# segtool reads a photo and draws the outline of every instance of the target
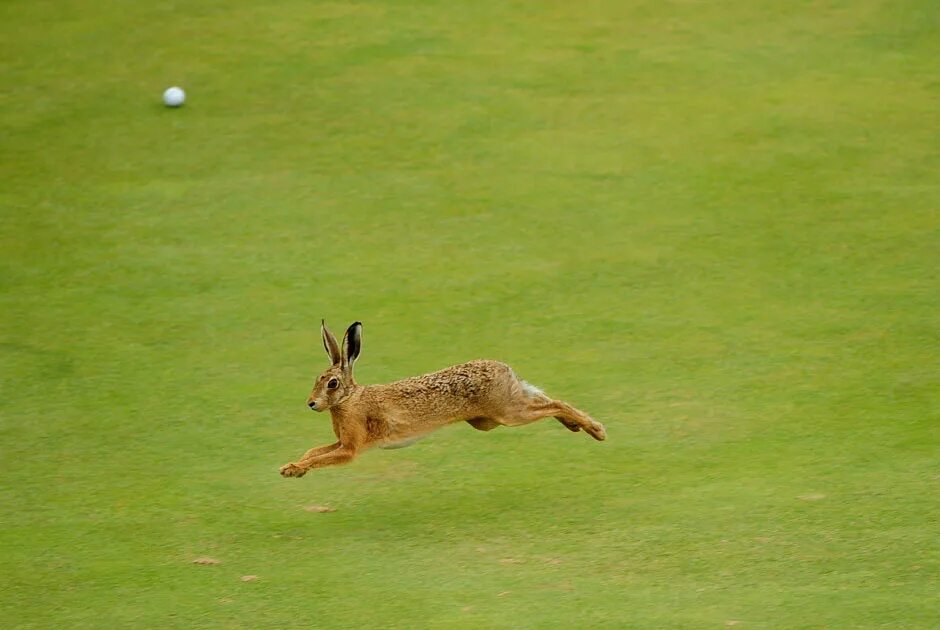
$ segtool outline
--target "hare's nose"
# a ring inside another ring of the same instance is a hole
[[[316,401],[309,401],[308,404],[309,408],[315,410],[317,405]]]

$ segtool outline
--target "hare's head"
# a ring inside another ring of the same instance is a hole
[[[318,377],[307,400],[308,407],[316,411],[323,411],[345,400],[352,392],[356,384],[353,377],[353,366],[360,353],[362,324],[358,322],[353,323],[347,330],[343,338],[342,350],[323,320],[321,328],[323,343],[332,365]]]

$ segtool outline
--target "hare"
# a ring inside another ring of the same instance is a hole
[[[316,381],[306,403],[314,411],[330,410],[336,442],[309,450],[297,461],[281,466],[280,475],[287,477],[301,477],[312,469],[350,462],[360,451],[373,446],[395,448],[408,445],[430,432],[448,424],[465,421],[475,429],[486,431],[502,426],[520,426],[548,417],[554,417],[572,432],[584,431],[596,440],[605,440],[605,428],[586,414],[562,401],[551,399],[540,390],[518,378],[508,365],[494,360],[475,360],[428,374],[381,385],[361,386],[353,378],[353,366],[360,354],[362,324],[356,321],[346,331],[341,348],[323,321],[321,328],[323,343],[332,364]]]

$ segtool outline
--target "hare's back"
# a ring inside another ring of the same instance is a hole
[[[506,395],[511,391],[516,378],[511,368],[504,363],[492,360],[474,360],[430,373],[397,381],[385,386],[399,396],[439,397],[467,401],[473,401]]]

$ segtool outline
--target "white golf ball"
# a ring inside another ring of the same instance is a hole
[[[163,94],[163,100],[166,106],[171,107],[178,107],[184,104],[185,98],[185,92],[179,87],[174,86],[167,89]]]

